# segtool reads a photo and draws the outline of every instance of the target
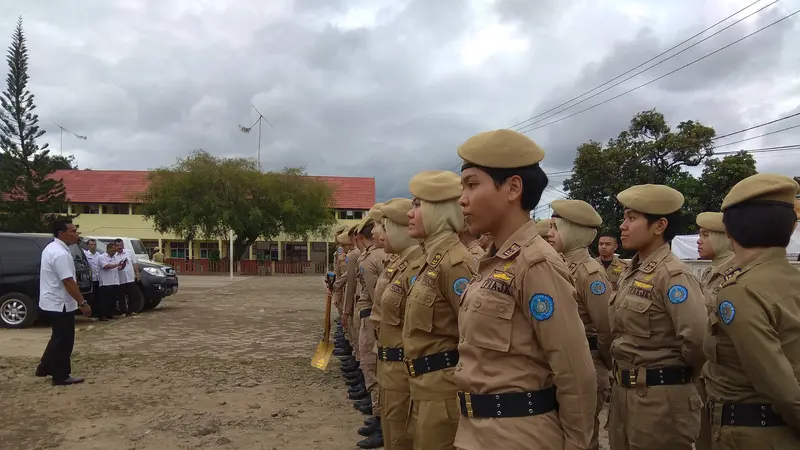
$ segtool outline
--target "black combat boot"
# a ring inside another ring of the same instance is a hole
[[[358,434],[365,437],[369,437],[374,433],[380,428],[380,418],[373,416],[363,422],[365,422],[365,426],[358,429]],[[370,422],[367,424],[368,420]]]
[[[358,447],[364,449],[374,449],[378,448],[383,447],[384,443],[380,421],[378,421],[376,430],[369,436],[365,439],[357,443]]]

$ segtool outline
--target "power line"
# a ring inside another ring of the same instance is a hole
[[[798,116],[800,116],[800,112],[793,114],[770,121],[760,124],[756,125],[737,131],[716,137],[712,140],[717,140],[738,134],[768,125],[784,120]]]
[[[743,139],[736,141],[716,146],[716,148],[719,148],[744,142],[771,135],[797,128],[800,128],[800,124],[796,125],[777,130],[752,137]]]
[[[675,46],[663,53],[611,80],[559,106],[537,116],[528,119],[520,123],[531,122],[519,129],[527,128],[550,118],[600,95],[630,80],[635,77],[668,61],[697,46],[706,41],[771,6],[780,0],[776,0],[771,3],[755,11],[695,43],[668,57],[659,61],[592,95],[566,108],[561,109],[561,106],[571,102],[623,76],[674,49],[725,21],[758,2],[749,5],[710,27]],[[547,113],[546,117],[536,120],[535,119]],[[547,114],[556,109],[560,109],[551,114]]]
[[[692,61],[682,66],[656,78],[603,101],[561,118],[535,127],[517,130],[522,133],[528,133],[554,124],[583,113],[621,97],[669,76],[707,58],[747,39],[787,19],[799,13],[800,9],[795,11],[753,32],[714,51]]]

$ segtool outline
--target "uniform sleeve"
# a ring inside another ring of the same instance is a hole
[[[585,292],[583,293],[589,315],[597,330],[598,344],[598,349],[607,368],[612,368],[612,363],[610,349],[612,337],[608,312],[612,290],[611,285],[604,271],[599,271],[588,274],[583,287]]]
[[[730,337],[743,364],[743,369],[748,379],[757,391],[770,399],[774,408],[792,429],[800,429],[800,388],[791,363],[784,353],[775,328],[774,314],[754,292],[744,286],[737,284],[731,284],[720,291],[717,298],[717,308],[720,319],[719,325],[721,330]]]
[[[382,270],[382,265],[381,258],[377,255],[371,255],[364,263],[365,266],[364,275],[365,290],[369,297],[370,304],[374,301],[376,284]]]
[[[702,367],[705,362],[705,356],[702,349],[703,340],[707,322],[707,312],[705,306],[705,297],[698,281],[693,275],[681,272],[670,277],[666,283],[666,297],[664,301],[665,308],[671,319],[676,335],[681,342],[681,352],[684,359],[693,369],[694,376],[698,376],[702,371]]]
[[[347,281],[347,272],[346,265],[342,264],[341,259],[337,259],[337,277],[333,285],[333,291],[337,292],[341,291]]]
[[[60,253],[55,256],[53,261],[54,271],[62,281],[75,276],[74,269],[74,263],[71,255],[64,253]]]
[[[575,298],[576,292],[569,280],[560,275],[549,262],[545,261],[528,268],[524,276],[522,291],[523,306],[527,317],[531,322],[534,333],[544,351],[553,373],[559,407],[559,416],[565,437],[564,450],[588,449],[592,437],[595,413],[597,384],[596,373]]]
[[[457,313],[459,310],[459,305],[461,296],[465,290],[475,272],[475,261],[470,254],[470,258],[456,264],[451,267],[440,279],[440,291],[448,300]]]
[[[350,256],[348,260],[346,272],[346,285],[345,297],[343,313],[352,315],[354,307],[357,282],[356,278],[358,269],[358,263],[357,258]]]

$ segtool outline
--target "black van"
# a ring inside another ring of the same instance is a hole
[[[26,234],[0,233],[0,326],[11,328],[23,328],[31,325],[37,318],[39,314],[38,302],[41,254],[43,250],[55,238],[51,236],[40,234]],[[86,296],[92,292],[91,269],[87,259],[77,244],[69,245],[72,254],[76,270],[76,280],[82,293]]]

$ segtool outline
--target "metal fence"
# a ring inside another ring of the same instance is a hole
[[[234,262],[234,274],[259,276],[280,275],[317,275],[326,273],[325,263],[301,262],[262,261],[254,260],[243,260]],[[206,259],[198,259],[190,260],[175,258],[167,258],[164,263],[172,266],[179,275],[212,275],[217,274],[222,275],[229,274],[230,269],[228,260],[213,261]]]

